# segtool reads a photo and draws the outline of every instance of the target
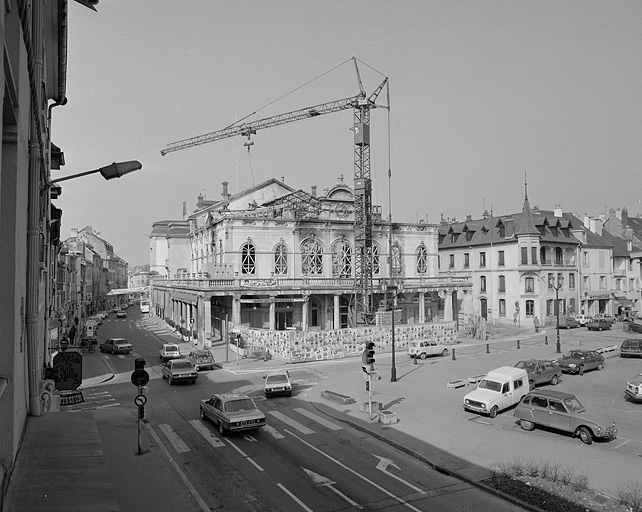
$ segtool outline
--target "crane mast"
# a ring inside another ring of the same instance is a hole
[[[370,110],[374,108],[390,109],[389,100],[387,105],[376,105],[376,99],[388,82],[387,76],[371,95],[367,96],[362,83],[356,59],[353,57],[360,93],[354,96],[297,110],[251,122],[231,125],[221,130],[167,144],[161,151],[162,157],[172,152],[239,135],[247,137],[249,141],[257,130],[281,125],[326,114],[354,108],[353,122],[354,142],[354,196],[355,276],[353,290],[354,300],[355,326],[361,320],[365,323],[370,323],[374,320],[373,287],[373,254],[372,231],[373,216],[372,199],[372,185],[370,167]]]

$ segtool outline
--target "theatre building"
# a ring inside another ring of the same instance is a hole
[[[211,201],[199,196],[196,210],[186,217],[189,224],[189,260],[182,264],[172,260],[172,268],[183,267],[182,271],[153,279],[151,297],[155,313],[188,331],[201,346],[208,347],[211,341],[244,329],[276,336],[280,332],[322,332],[373,327],[384,322],[385,314],[375,315],[367,325],[354,312],[355,295],[360,291],[355,288],[354,193],[339,175],[338,182],[318,195],[316,185],[308,192],[291,188],[281,180],[271,179],[234,195],[230,195],[225,181],[221,200]],[[438,235],[436,226],[423,223],[390,222],[382,217],[381,206],[373,206],[372,253],[372,302],[382,313],[391,302],[392,291],[396,291],[396,323],[415,326],[455,320],[465,292],[471,285],[467,277],[439,277],[437,254]],[[151,237],[151,254],[167,254],[153,245],[177,243],[167,236]],[[150,261],[150,268],[170,267],[163,261]]]

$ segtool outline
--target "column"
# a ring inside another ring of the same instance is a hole
[[[452,293],[450,290],[447,290],[443,293],[445,294],[444,301],[444,321],[453,321]]]
[[[336,329],[340,329],[341,326],[340,321],[340,295],[335,295],[333,296],[334,302],[334,309],[333,328]]]
[[[425,292],[421,291],[420,293],[419,291],[419,323],[421,324],[426,323],[425,316]]]
[[[211,301],[209,297],[204,297],[202,303],[202,312],[199,316],[199,324],[200,328],[199,335],[199,345],[206,349],[211,348],[211,337],[212,333],[211,318]]]
[[[276,313],[275,302],[276,298],[274,296],[270,296],[269,311],[269,329],[273,331],[276,330]]]
[[[233,298],[232,307],[232,323],[236,326],[241,325],[241,305],[240,301],[241,295],[236,293]]]
[[[301,327],[302,331],[308,331],[308,324],[309,296],[305,295],[304,300],[301,304],[302,304],[302,320]]]

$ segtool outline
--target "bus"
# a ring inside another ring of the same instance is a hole
[[[142,299],[140,302],[140,309],[141,313],[149,313],[150,309],[150,301],[146,299]]]

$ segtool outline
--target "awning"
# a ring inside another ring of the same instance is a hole
[[[624,307],[632,307],[634,304],[633,300],[616,298],[614,301],[616,305],[620,305]]]
[[[122,295],[126,294],[147,293],[149,289],[149,287],[138,287],[136,288],[116,289],[112,289],[112,290],[108,292],[107,296]]]

